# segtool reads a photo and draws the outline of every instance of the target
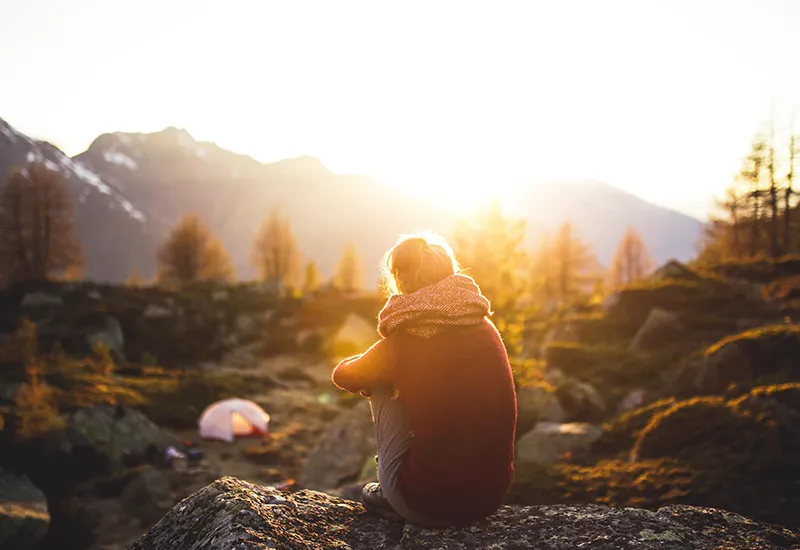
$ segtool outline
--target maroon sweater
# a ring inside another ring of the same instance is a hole
[[[449,329],[427,339],[398,332],[378,342],[363,354],[343,361],[334,370],[332,380],[338,387],[354,393],[385,383],[398,389],[410,416],[414,440],[399,469],[398,489],[409,507],[422,516],[456,525],[484,519],[499,509],[513,479],[514,438],[517,414],[515,389],[506,351],[498,331],[490,321],[485,320],[479,325]]]

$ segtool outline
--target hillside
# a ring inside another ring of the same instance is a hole
[[[250,248],[257,227],[272,208],[278,206],[290,217],[299,244],[305,256],[316,261],[324,273],[331,274],[346,243],[355,242],[367,267],[367,283],[375,279],[381,255],[400,234],[424,228],[448,234],[455,215],[417,196],[378,183],[366,176],[333,174],[317,158],[306,156],[267,164],[223,149],[213,143],[196,141],[185,129],[169,128],[153,134],[113,133],[100,135],[86,151],[71,159],[52,145],[29,138],[0,120],[0,179],[14,166],[41,159],[64,174],[76,203],[79,234],[87,249],[87,279],[121,281],[134,269],[146,277],[154,275],[156,250],[179,218],[189,211],[198,213],[220,237],[232,255],[239,278],[251,277]],[[671,258],[686,259],[692,255],[702,224],[690,217],[659,207],[605,184],[590,182],[553,182],[545,186],[530,186],[513,199],[512,211],[528,220],[530,245],[535,245],[541,228],[554,228],[567,217],[574,221],[583,238],[593,245],[601,262],[607,264],[628,223],[638,227],[658,264]]]

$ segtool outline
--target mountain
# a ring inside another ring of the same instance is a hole
[[[449,234],[456,214],[400,189],[384,186],[366,176],[333,174],[317,158],[306,156],[268,164],[223,149],[213,143],[197,141],[183,129],[169,128],[153,134],[113,133],[100,135],[86,151],[71,159],[52,145],[29,138],[0,120],[0,179],[14,166],[39,159],[63,173],[76,203],[79,234],[87,250],[87,277],[97,280],[121,281],[134,269],[147,278],[154,274],[157,249],[181,216],[189,212],[200,214],[230,251],[240,279],[254,274],[249,262],[252,240],[259,226],[272,208],[278,207],[291,219],[298,243],[306,257],[316,260],[324,274],[331,274],[347,242],[355,243],[367,268],[367,282],[374,279],[381,256],[400,234],[425,229]],[[555,228],[566,216],[573,220],[584,238],[595,246],[601,261],[607,264],[627,224],[636,225],[658,263],[673,257],[684,260],[691,256],[702,225],[695,219],[648,203],[606,184],[591,182],[553,182],[522,189],[511,205],[512,211],[528,219],[530,243],[535,245],[540,228]]]
[[[672,259],[687,260],[694,256],[703,226],[702,222],[685,214],[650,203],[627,192],[602,182],[578,180],[548,182],[530,186],[519,193],[509,206],[509,213],[526,218],[528,222],[528,235],[531,246],[536,246],[541,231],[552,231],[566,219],[570,219],[583,240],[592,244],[599,260],[608,266],[618,244],[629,225],[635,227],[648,247],[650,253],[656,263],[660,264]]]
[[[88,259],[86,276],[117,281],[123,279],[132,267],[146,261],[149,250],[159,237],[153,230],[153,226],[145,213],[137,207],[119,190],[83,164],[70,158],[57,148],[46,142],[34,140],[11,127],[0,118],[0,181],[5,181],[6,176],[14,166],[23,166],[32,162],[43,162],[47,166],[62,173],[76,209],[77,232],[86,249]]]

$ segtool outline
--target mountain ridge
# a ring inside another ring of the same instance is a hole
[[[79,234],[87,249],[87,278],[120,282],[134,269],[147,278],[154,274],[157,248],[181,216],[191,211],[200,215],[228,248],[240,278],[251,277],[250,247],[258,227],[272,208],[280,208],[289,218],[305,258],[316,260],[324,274],[331,274],[346,244],[353,242],[360,250],[366,269],[365,281],[372,280],[383,252],[401,235],[426,228],[448,236],[458,215],[403,189],[384,185],[368,176],[332,173],[320,159],[309,154],[265,164],[245,154],[229,151],[212,142],[196,141],[186,129],[169,126],[155,133],[108,132],[96,137],[85,151],[70,158],[51,144],[25,136],[0,119],[0,177],[4,179],[10,167],[41,159],[65,174],[71,194],[75,197]],[[637,226],[657,263],[673,258],[684,260],[691,256],[702,226],[700,220],[644,200],[605,182],[590,180],[563,180],[519,189],[507,213],[524,217],[529,225],[527,243],[535,247],[540,231],[551,231],[568,216],[586,241],[594,246],[601,263],[608,263],[627,224]]]

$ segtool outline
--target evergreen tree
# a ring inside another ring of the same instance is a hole
[[[0,192],[0,278],[8,281],[29,280],[43,280],[73,272],[83,264],[83,251],[76,234],[74,207],[61,174],[40,163],[34,163],[22,169],[13,169]]]
[[[179,286],[190,283],[204,281],[232,281],[235,276],[231,260],[223,245],[200,220],[197,215],[187,215],[182,218],[158,253],[159,269],[157,279],[159,283],[168,286]]]

